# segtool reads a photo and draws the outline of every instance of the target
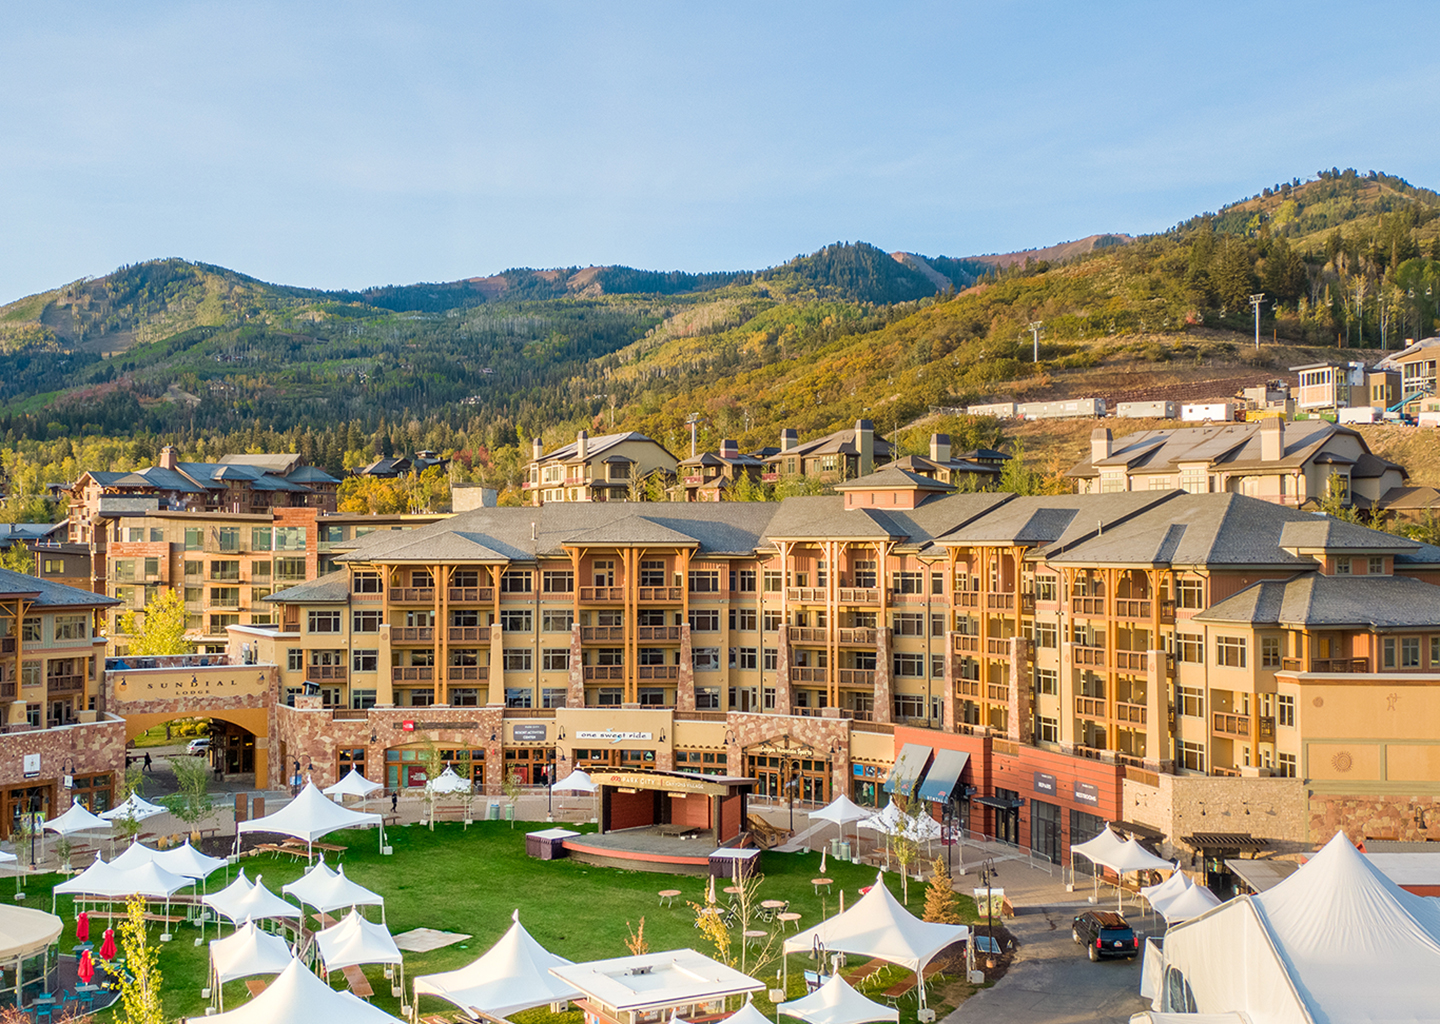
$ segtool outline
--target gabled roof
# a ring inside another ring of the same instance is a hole
[[[945,492],[952,489],[952,485],[891,465],[866,475],[834,485],[833,489],[839,492],[877,490],[919,490],[937,492]]]
[[[1284,449],[1281,459],[1267,462],[1260,459],[1260,422],[1186,427],[1169,427],[1127,435],[1116,440],[1109,457],[1096,461],[1087,456],[1066,472],[1069,477],[1095,477],[1104,467],[1126,467],[1133,471],[1143,469],[1155,472],[1177,472],[1181,464],[1201,463],[1235,469],[1250,466],[1273,468],[1297,468],[1306,464],[1331,437],[1343,433],[1361,437],[1353,430],[1321,420],[1288,422],[1284,426]]]
[[[108,607],[120,604],[118,600],[103,595],[6,569],[0,569],[0,597],[31,596],[38,607],[99,606]]]
[[[1440,507],[1440,490],[1426,486],[1396,486],[1387,490],[1377,503],[1378,507],[1388,510],[1421,510]]]
[[[1376,364],[1376,369],[1398,369],[1404,363],[1430,350],[1440,349],[1440,337],[1429,337],[1417,341],[1400,351],[1387,356]],[[1433,358],[1440,354],[1431,350],[1428,355]]]
[[[890,464],[912,472],[927,473],[943,469],[953,473],[973,473],[997,475],[1002,472],[1000,467],[983,463],[953,458],[946,462],[938,462],[923,456],[911,455],[901,458]]]
[[[836,431],[825,436],[801,443],[791,448],[768,457],[764,460],[772,463],[782,458],[797,457],[810,457],[818,455],[831,454],[859,455],[859,449],[856,439],[856,430],[852,427]],[[877,434],[873,434],[873,454],[875,458],[888,460],[894,455],[894,445]]]
[[[566,545],[583,546],[617,545],[624,546],[654,544],[670,546],[698,546],[698,540],[646,516],[637,514],[620,519],[616,519],[590,530],[570,536],[566,541]]]
[[[653,439],[637,432],[623,432],[587,438],[587,459],[592,458],[624,442],[634,441],[654,444],[669,455],[669,451]],[[577,442],[573,441],[543,455],[539,461],[546,462],[559,460],[564,461],[578,458]]]
[[[1302,513],[1302,517],[1286,523],[1277,542],[1279,546],[1286,549],[1334,552],[1386,553],[1418,551],[1420,543],[1390,534],[1334,519],[1328,516]]]
[[[340,570],[283,590],[262,599],[268,602],[301,603],[345,603],[349,596],[349,572]]]
[[[940,538],[939,543],[945,546],[980,544],[1016,544],[1038,549],[1065,548],[1097,532],[1104,532],[1146,508],[1174,498],[1176,491],[1143,491],[1096,495],[1065,495],[1017,497],[990,515]]]
[[[1326,576],[1314,571],[1288,580],[1261,581],[1195,616],[1193,621],[1320,628],[1413,628],[1434,626],[1435,586],[1406,576]]]

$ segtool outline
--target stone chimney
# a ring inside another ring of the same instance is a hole
[[[857,421],[855,429],[855,442],[859,456],[859,465],[858,472],[861,477],[874,472],[874,430],[873,423],[865,418]]]
[[[532,439],[532,461],[538,462],[543,458],[544,452],[544,447],[541,438],[536,437]]]
[[[720,444],[719,454],[721,458],[728,459],[734,459],[738,457],[738,441],[734,439],[723,439]]]
[[[1113,446],[1113,440],[1110,428],[1098,427],[1092,431],[1090,442],[1091,463],[1097,463],[1111,456]]]
[[[588,434],[586,430],[582,429],[577,433],[576,450],[577,458],[582,461],[588,457]]]
[[[1277,417],[1262,419],[1259,431],[1261,454],[1261,461],[1269,463],[1278,462],[1283,458],[1285,445],[1284,440],[1284,421]]]
[[[159,455],[159,467],[170,470],[176,470],[178,467],[178,452],[175,447],[167,445],[162,448]]]
[[[945,466],[951,461],[951,443],[949,435],[937,433],[930,436],[930,460]]]
[[[798,446],[798,433],[795,428],[787,427],[782,429],[780,437],[780,449],[782,452],[790,450]]]

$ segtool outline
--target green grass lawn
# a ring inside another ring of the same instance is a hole
[[[490,947],[511,924],[511,913],[518,909],[522,923],[543,947],[574,962],[627,955],[628,926],[643,921],[650,950],[691,947],[708,954],[714,952],[694,925],[694,913],[685,901],[703,901],[703,878],[591,867],[567,860],[539,861],[525,856],[524,832],[547,826],[536,823],[477,822],[464,831],[458,823],[439,823],[433,833],[422,826],[397,827],[387,832],[394,856],[379,856],[374,832],[339,832],[326,839],[350,847],[342,859],[348,876],[386,897],[387,924],[393,935],[420,926],[473,935],[466,942],[428,953],[405,953],[406,978],[463,967]],[[818,871],[820,854],[787,854],[765,853],[759,899],[789,900],[803,930],[836,911],[840,889],[848,907],[875,878],[874,869],[829,860],[826,874],[835,881],[834,892],[816,894],[809,881]],[[193,945],[199,931],[185,924],[161,950],[165,1017],[202,1016],[208,1002],[199,995],[208,977],[208,947]],[[252,881],[259,874],[272,892],[303,874],[305,863],[259,855],[241,862]],[[376,992],[374,1004],[395,1015],[400,1008],[379,965],[364,968]],[[48,908],[50,889],[58,876],[38,876],[27,883],[28,905]],[[551,1015],[544,1008],[516,1016],[526,1024],[572,1024],[580,1014]],[[803,993],[803,970],[811,964],[807,953],[790,960],[790,998]],[[73,943],[74,915],[69,898],[62,897],[57,910],[66,921],[63,949]],[[226,985],[225,1003],[231,1009],[249,998],[242,980]],[[918,915],[923,912],[925,884],[911,882],[909,908]],[[866,988],[871,994],[898,981],[902,975],[892,970]],[[674,907],[658,907],[658,890],[680,888]],[[426,997],[421,1013],[453,1011],[451,1005]],[[901,1002],[902,1021],[916,1019],[914,995]],[[946,1006],[933,986],[929,1004],[943,1015]],[[973,918],[974,901],[960,897],[962,912]],[[887,873],[889,887],[901,898],[899,878]],[[763,993],[755,999],[758,1009],[773,1012]],[[219,872],[209,882],[212,891],[226,884]],[[772,984],[777,962],[759,980]],[[149,937],[158,944],[159,927],[153,926]],[[206,931],[207,940],[217,935],[213,924]]]

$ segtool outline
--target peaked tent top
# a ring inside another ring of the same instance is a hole
[[[210,942],[210,958],[217,977],[221,983],[258,974],[279,974],[288,967],[293,955],[287,943],[281,937],[260,930],[253,921],[247,921],[231,935]]]
[[[469,792],[473,789],[470,781],[459,776],[450,766],[446,766],[442,773],[432,780],[427,780],[426,788],[433,793],[448,794]]]
[[[778,1013],[815,1024],[864,1024],[868,1022],[899,1021],[898,1009],[873,1002],[856,991],[838,974],[834,974],[831,979],[815,991],[799,999],[781,1003],[777,1008]]]
[[[345,828],[379,826],[383,820],[379,814],[355,811],[339,806],[327,798],[310,782],[291,803],[273,814],[238,824],[238,832],[273,832],[291,836],[311,843],[332,832]]]
[[[1199,916],[1220,905],[1222,901],[1206,887],[1192,884],[1181,893],[1166,901],[1158,911],[1165,919],[1168,925],[1173,925]]]
[[[236,923],[249,919],[256,921],[271,918],[303,918],[302,911],[274,894],[263,885],[263,876],[257,875],[255,882],[248,890],[229,903],[228,907],[215,903],[209,903],[220,913]]]
[[[549,973],[550,967],[567,965],[571,962],[546,951],[521,925],[516,910],[513,924],[495,945],[469,965],[453,971],[417,977],[413,986],[417,997],[422,993],[433,995],[466,1009],[502,1019],[520,1011],[581,996],[577,989]]]
[[[235,879],[223,889],[215,893],[203,896],[201,902],[215,910],[221,915],[232,921],[240,920],[234,912],[237,902],[250,892],[254,885],[247,877],[242,867]]]
[[[783,946],[785,954],[811,950],[817,940],[830,950],[878,958],[914,971],[921,971],[936,954],[951,944],[966,939],[970,933],[966,926],[926,922],[916,917],[899,904],[884,882],[882,873],[868,892],[845,911],[787,939]]]
[[[343,867],[336,873],[326,868],[323,873],[313,869],[296,882],[282,887],[282,892],[325,913],[341,909],[362,906],[383,906],[385,898],[346,877]]]
[[[398,1024],[399,1020],[347,992],[333,990],[296,960],[292,960],[275,981],[258,996],[234,1010],[211,1016],[190,1018],[200,1024],[312,1024],[318,1021],[344,1021],[348,1024]]]
[[[354,796],[364,798],[384,788],[382,784],[366,779],[353,765],[350,770],[342,779],[323,790],[325,796]]]
[[[402,964],[402,955],[385,925],[368,922],[353,910],[338,923],[316,934],[316,939],[326,972],[367,964]]]
[[[166,808],[148,801],[133,792],[125,801],[102,813],[98,816],[109,821],[120,819],[144,820],[150,817],[167,812]]]
[[[552,788],[556,790],[587,792],[592,793],[597,791],[599,787],[583,769],[574,769],[564,778],[555,783]]]
[[[110,822],[90,812],[83,804],[76,802],[62,814],[44,823],[44,830],[64,835],[87,831],[96,831],[109,832],[113,826]]]
[[[871,811],[856,804],[847,796],[842,794],[829,804],[819,810],[809,813],[809,818],[827,821],[840,825],[863,820],[871,817]]]
[[[173,873],[193,879],[205,879],[218,870],[225,867],[227,863],[224,859],[210,856],[202,853],[194,848],[187,839],[181,846],[155,852],[151,858],[153,862]]]

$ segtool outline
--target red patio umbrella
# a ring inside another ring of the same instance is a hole
[[[113,928],[107,927],[104,932],[102,944],[100,950],[100,958],[106,961],[111,961],[115,959],[117,950],[114,935]]]
[[[82,955],[77,971],[79,977],[82,983],[88,985],[91,983],[95,974],[95,968],[89,950],[85,950]]]
[[[88,916],[88,912],[82,911],[77,918],[76,931],[77,938],[80,942],[84,942],[88,941],[90,933],[90,925]]]

